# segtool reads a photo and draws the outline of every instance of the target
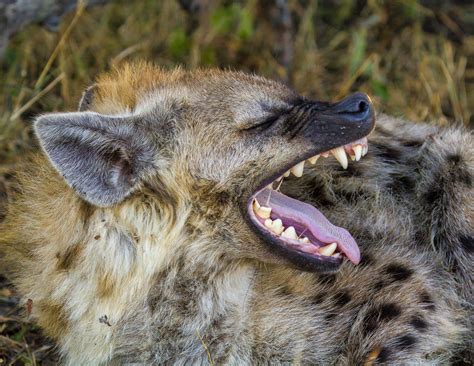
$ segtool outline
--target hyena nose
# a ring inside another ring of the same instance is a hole
[[[333,111],[340,117],[341,117],[348,122],[360,122],[366,120],[373,115],[374,111],[372,103],[368,95],[364,93],[358,92],[347,97],[333,106]]]

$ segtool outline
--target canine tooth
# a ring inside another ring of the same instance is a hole
[[[261,218],[266,219],[270,218],[271,210],[272,210],[271,207],[268,207],[262,206],[256,210],[256,214]]]
[[[283,177],[289,177],[290,173],[290,170],[289,170],[283,174]]]
[[[362,145],[356,145],[352,147],[352,148],[355,154],[355,160],[358,161],[359,161],[362,155],[363,148]]]
[[[320,154],[316,155],[306,160],[311,164],[314,165],[317,161],[319,159],[320,155],[318,155]]]
[[[325,256],[330,256],[334,254],[337,247],[337,243],[333,243],[320,248],[319,249],[319,253]]]
[[[289,226],[281,235],[281,236],[289,239],[298,239],[295,229],[293,226]]]
[[[302,161],[294,166],[294,167],[290,169],[291,173],[292,173],[297,177],[301,177],[303,174],[305,161]]]
[[[348,162],[346,154],[343,147],[339,147],[332,150],[331,151],[331,152],[341,165],[344,168],[342,169],[346,169],[348,165]]]
[[[253,201],[253,208],[256,213],[257,211],[260,207],[261,207],[259,203],[255,198]]]

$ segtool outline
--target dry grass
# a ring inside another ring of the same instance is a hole
[[[0,63],[0,176],[20,156],[36,147],[31,131],[31,118],[38,113],[61,110],[74,110],[81,93],[93,80],[98,73],[126,60],[147,59],[169,68],[180,65],[190,68],[198,66],[214,66],[245,70],[282,80],[306,95],[323,99],[337,99],[354,90],[363,90],[373,97],[379,110],[416,121],[429,121],[442,124],[473,122],[474,96],[474,5],[457,5],[457,1],[448,1],[436,8],[429,8],[414,0],[386,1],[357,1],[289,0],[287,8],[263,5],[269,3],[249,0],[238,3],[213,1],[199,14],[190,14],[183,10],[177,1],[168,0],[120,1],[105,6],[89,9],[81,8],[64,18],[56,34],[38,26],[31,26],[13,38],[4,58]],[[0,295],[0,318],[0,364],[38,364],[53,360],[46,350],[37,330],[16,316],[26,310],[9,310],[16,299],[10,288],[5,283]]]

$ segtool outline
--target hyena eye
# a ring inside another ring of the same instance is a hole
[[[285,114],[280,111],[276,113],[272,113],[271,115],[267,116],[256,122],[256,123],[249,127],[245,128],[246,131],[250,131],[261,132],[269,129],[273,126],[278,122],[283,120],[285,115]]]

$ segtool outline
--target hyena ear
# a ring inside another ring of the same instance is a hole
[[[121,201],[134,190],[142,177],[154,167],[155,149],[149,138],[146,127],[140,120],[129,117],[116,117],[103,115],[92,112],[76,112],[74,113],[52,114],[39,117],[35,123],[36,133],[44,150],[52,163],[72,188],[87,201],[95,205],[105,207],[113,205]]]

